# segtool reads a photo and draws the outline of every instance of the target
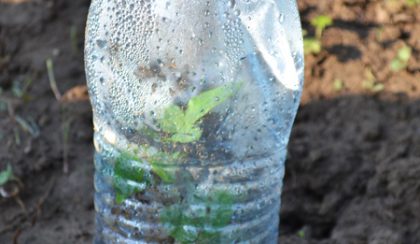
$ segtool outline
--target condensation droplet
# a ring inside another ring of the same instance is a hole
[[[286,16],[282,13],[281,12],[278,19],[280,23],[284,22],[285,17]]]

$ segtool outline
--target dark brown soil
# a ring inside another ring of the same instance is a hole
[[[330,243],[413,244],[420,243],[420,12],[420,6],[412,7],[405,5],[403,0],[376,1],[358,0],[303,0],[299,3],[305,30],[314,33],[308,21],[318,14],[326,14],[334,18],[334,25],[326,29],[323,36],[323,50],[319,55],[306,55],[306,82],[300,110],[298,114],[290,143],[282,207],[281,244]],[[83,63],[83,32],[90,0],[0,0],[0,157],[0,170],[10,163],[15,173],[23,183],[11,182],[2,190],[8,193],[16,193],[14,197],[0,197],[0,243],[91,243],[94,230],[92,136],[91,111],[86,92]],[[413,53],[406,69],[394,73],[389,67],[399,49],[405,45],[411,46]],[[65,96],[58,102],[51,90],[45,62],[49,57],[53,62],[58,89]]]

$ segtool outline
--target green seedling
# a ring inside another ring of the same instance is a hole
[[[304,37],[304,50],[305,54],[316,54],[320,53],[322,48],[321,43],[321,41],[311,37]]]
[[[54,73],[54,69],[53,62],[51,58],[49,58],[46,60],[46,64],[49,81],[51,89],[53,92],[56,99],[59,100],[61,99],[61,94],[58,89],[57,84]]]
[[[412,54],[412,50],[409,46],[405,45],[399,49],[395,58],[391,61],[390,66],[391,70],[395,72],[397,72],[403,70],[407,68],[409,59],[410,59]]]
[[[227,225],[231,222],[233,214],[232,206],[234,203],[235,196],[227,191],[214,191],[200,197],[194,196],[191,201],[184,204],[176,204],[166,208],[161,214],[161,221],[168,226],[170,236],[180,243],[221,243],[221,233],[213,230],[211,231],[205,228],[221,228]],[[200,208],[191,208],[192,205],[197,206],[203,206]]]
[[[39,127],[35,122],[33,119],[30,119],[26,120],[21,117],[22,116],[16,115],[15,118],[16,121],[24,131],[28,133],[34,138],[38,137],[40,135],[40,131]]]
[[[123,152],[116,160],[114,167],[113,185],[116,192],[116,202],[119,204],[132,195],[136,193],[144,191],[147,187],[152,185],[155,182],[161,182],[165,184],[169,184],[175,182],[175,172],[167,169],[166,165],[175,164],[182,160],[182,156],[179,152],[171,153],[162,152],[152,153],[148,153],[147,147],[142,147],[143,152],[141,156],[143,160],[129,152]],[[151,170],[151,174],[144,166],[149,163]]]
[[[371,69],[367,68],[365,71],[365,79],[362,84],[363,87],[368,90],[375,93],[382,91],[385,88],[383,84],[376,81],[376,78],[373,73]]]
[[[114,167],[113,186],[116,192],[116,201],[118,204],[122,203],[125,199],[134,194],[143,191],[150,182],[150,178],[146,171],[142,166],[140,160],[136,157],[132,155],[126,153],[122,153],[116,160]]]
[[[191,99],[188,103],[185,111],[180,107],[175,105],[169,106],[164,112],[162,118],[158,121],[163,132],[164,132],[170,135],[167,141],[183,143],[187,143],[196,141],[201,137],[202,131],[199,127],[200,120],[208,113],[233,95],[239,84],[230,84],[225,86],[221,86],[202,93]]]
[[[333,84],[334,86],[334,90],[338,92],[342,91],[345,87],[345,86],[344,82],[340,79],[335,79]]]
[[[331,17],[324,15],[320,15],[315,17],[310,21],[310,23],[315,29],[315,37],[305,37],[306,35],[306,30],[304,33],[304,46],[305,54],[317,54],[321,52],[322,46],[321,41],[322,35],[325,29],[333,24],[333,21]]]
[[[305,232],[302,228],[302,230],[300,230],[297,232],[297,236],[303,239],[305,238]]]
[[[16,202],[17,202],[24,212],[26,212],[26,207],[25,205],[18,195],[20,191],[23,187],[24,186],[21,180],[14,175],[12,168],[10,164],[8,164],[6,169],[2,171],[0,171],[0,197],[6,198],[10,198],[13,197]],[[13,184],[6,186],[9,182],[13,182]]]
[[[178,152],[173,153],[159,152],[152,155],[145,155],[146,160],[148,161],[151,166],[152,172],[159,177],[162,182],[166,184],[173,183],[175,180],[175,173],[165,168],[168,165],[175,165],[179,162],[184,160],[184,155]]]
[[[420,0],[406,0],[405,2],[407,6],[412,7],[417,6],[415,5],[420,5]]]
[[[310,23],[315,29],[315,37],[319,40],[321,39],[323,31],[324,31],[326,27],[331,26],[333,23],[333,21],[331,17],[324,15],[320,15],[313,18]]]
[[[0,172],[0,187],[4,185],[8,182],[15,179],[16,178],[13,173],[12,168],[10,164],[8,164],[7,168],[5,170],[1,171]]]
[[[157,189],[158,184],[171,184],[179,182],[176,186],[176,192],[184,192],[177,201],[164,207],[160,214],[160,220],[165,225],[169,235],[178,243],[222,243],[222,233],[217,230],[231,223],[234,212],[233,207],[235,196],[226,190],[215,190],[208,192],[199,191],[194,184],[193,177],[188,171],[174,172],[172,165],[178,165],[188,159],[186,155],[178,151],[173,152],[159,151],[148,145],[134,146],[130,152],[123,152],[117,157],[111,174],[114,188],[116,193],[116,203],[120,204],[134,194],[143,192],[147,189]],[[201,138],[202,132],[200,125],[206,115],[228,99],[232,97],[241,84],[236,82],[231,84],[220,86],[206,91],[190,99],[186,106],[171,105],[165,109],[157,121],[161,131],[153,131],[149,129],[142,129],[146,136],[154,139],[161,137],[158,141],[167,146],[177,143],[183,144],[195,142]],[[202,206],[193,208],[190,206]]]
[[[176,105],[172,105],[166,108],[158,121],[160,128],[163,133],[162,135],[149,129],[142,129],[141,132],[146,132],[146,136],[151,136],[152,138],[163,137],[159,140],[165,143],[191,143],[199,140],[203,131],[199,126],[204,116],[210,112],[216,107],[221,104],[234,95],[235,91],[239,88],[240,83],[231,83],[233,84],[224,85],[204,92],[190,99],[186,109]],[[175,182],[176,178],[175,173],[167,169],[167,165],[175,165],[184,159],[184,155],[179,152],[174,152],[170,153],[161,151],[152,153],[147,146],[140,146],[141,158],[145,161],[142,163],[140,158],[128,152],[121,153],[114,166],[114,187],[116,191],[116,199],[117,203],[121,203],[127,198],[135,193],[143,191],[145,187],[157,181],[167,184]],[[144,168],[140,169],[144,162],[149,164],[153,175],[148,175]],[[123,168],[127,169],[127,173],[134,170],[138,174],[140,178],[133,178],[132,175],[125,174]]]

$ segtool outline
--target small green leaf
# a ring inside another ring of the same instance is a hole
[[[229,205],[233,204],[234,200],[234,195],[226,191],[219,190],[212,192],[210,195],[210,201],[216,203],[225,205]]]
[[[137,182],[125,179],[117,175],[115,175],[113,179],[113,186],[116,192],[116,200],[117,204],[121,203],[126,199],[136,193],[139,192],[143,191],[146,187],[146,185],[144,184],[140,184]]]
[[[124,153],[122,153],[119,158],[117,158],[114,168],[114,170],[115,174],[123,178],[141,183],[147,182],[145,170],[144,169],[139,162],[139,159],[134,157],[131,155]]]
[[[315,26],[313,27],[324,28],[328,26],[332,25],[333,21],[331,17],[326,15],[319,15],[315,17],[311,20],[311,25]]]
[[[153,165],[153,164],[151,165],[153,173],[155,173],[164,183],[169,184],[174,182],[175,180],[175,175],[171,172],[157,165]]]
[[[124,152],[117,158],[114,167],[113,184],[116,194],[116,202],[119,204],[123,202],[127,198],[136,193],[145,190],[146,186],[150,184],[151,180],[146,172],[141,166],[139,159],[134,156]]]
[[[391,70],[395,72],[397,72],[407,68],[409,59],[411,58],[412,52],[411,48],[409,46],[405,45],[399,49],[397,54],[395,58],[391,61],[390,66]]]
[[[171,236],[179,242],[183,244],[192,243],[196,243],[197,238],[198,236],[198,232],[193,229],[186,228],[185,226],[181,226],[176,228],[175,229],[175,230],[171,232]]]
[[[185,225],[190,225],[190,221],[185,215],[181,206],[177,204],[175,204],[163,210],[160,215],[160,219],[162,223],[168,224],[170,236],[174,238],[177,242],[184,243],[193,243],[197,239],[198,233],[194,231],[190,231],[185,228]]]
[[[410,7],[413,7],[417,5],[420,5],[420,0],[406,0],[406,4]]]
[[[157,165],[161,166],[172,165],[177,164],[179,160],[181,160],[184,155],[182,153],[178,152],[171,153],[163,152],[157,152],[152,155],[148,155],[147,158],[148,162],[152,165]]]
[[[327,27],[333,24],[333,21],[331,17],[324,15],[320,15],[315,17],[310,22],[313,27],[315,27],[316,31],[316,37],[318,40],[321,39],[322,33],[326,27]]]
[[[344,89],[345,86],[343,81],[340,79],[335,79],[334,82],[334,88],[336,91],[340,91]]]
[[[193,241],[195,243],[220,243],[220,239],[223,234],[217,230],[209,232],[204,227],[221,228],[230,224],[234,213],[232,206],[234,202],[234,195],[229,192],[221,190],[216,190],[204,195],[200,195],[194,194],[194,198],[187,201],[185,205],[173,205],[163,210],[161,214],[161,221],[169,226],[169,233],[177,242],[184,243],[189,243]],[[198,205],[204,206],[201,208],[191,208],[190,205]]]
[[[217,227],[223,227],[229,224],[231,221],[233,213],[233,210],[229,207],[230,208],[224,207],[214,210],[215,212],[216,213],[211,216],[210,215],[210,219],[212,226]]]
[[[239,87],[241,83],[232,83],[227,85],[221,86],[204,92],[194,97],[188,102],[186,111],[185,112],[178,106],[172,105],[165,109],[162,118],[158,120],[161,129],[164,132],[172,135],[164,140],[171,142],[188,143],[196,141],[200,139],[202,132],[201,128],[198,127],[196,123],[214,108],[222,103],[234,94],[234,93]]]
[[[174,182],[176,177],[175,176],[175,172],[173,172],[165,168],[166,165],[177,164],[180,159],[181,159],[182,155],[181,153],[177,152],[173,153],[159,152],[153,155],[149,156],[147,160],[150,164],[152,168],[152,172],[158,176],[163,182],[168,184]]]
[[[321,52],[321,42],[318,40],[314,38],[305,38],[304,41],[304,53],[307,54],[317,54]]]
[[[226,85],[220,86],[210,90],[204,92],[192,98],[188,103],[188,107],[185,113],[185,120],[186,124],[191,125],[195,124],[198,121],[209,112],[232,96],[239,87],[241,85],[237,83],[231,83]]]
[[[211,211],[209,213],[209,220],[214,227],[222,227],[227,225],[230,223],[233,213],[232,206],[234,202],[234,195],[226,191],[220,190],[216,190],[218,191],[211,192],[208,197],[207,201],[208,207]]]
[[[298,237],[303,238],[305,238],[305,231],[303,230],[299,230],[297,233]]]
[[[196,141],[200,139],[202,134],[202,130],[198,127],[186,127],[186,128],[185,132],[181,133],[177,133],[173,135],[173,136],[168,139],[172,142],[187,143]]]
[[[410,59],[412,51],[410,47],[408,46],[403,46],[405,47],[400,48],[398,52],[398,59],[402,60],[400,61],[408,62],[409,58]]]
[[[129,196],[127,196],[121,193],[117,192],[116,191],[116,196],[115,200],[117,204],[120,204],[124,202]]]
[[[156,131],[146,126],[143,127],[138,130],[138,131],[140,134],[141,135],[148,138],[155,140],[160,139],[160,134]]]
[[[384,90],[385,87],[384,84],[380,83],[377,83],[373,86],[372,91],[375,92],[379,92],[383,90]]]
[[[382,91],[385,87],[384,84],[375,82],[376,81],[369,81],[367,80],[362,83],[363,87],[371,91],[372,92],[376,92],[374,93]]]
[[[207,244],[216,243],[221,243],[220,239],[221,235],[220,232],[212,231],[213,232],[205,230],[200,232],[198,238],[196,239],[200,242],[199,243]]]
[[[173,226],[177,226],[182,224],[182,210],[180,206],[181,205],[176,204],[162,210],[162,211],[160,214],[160,219],[162,223],[164,223],[169,224]]]
[[[391,62],[390,67],[392,71],[397,72],[405,68],[406,67],[405,63],[398,59],[393,59]]]
[[[159,123],[162,130],[167,133],[176,133],[184,130],[185,126],[185,117],[184,113],[181,109],[181,108],[175,105],[172,105],[165,109],[163,117],[159,120]]]
[[[0,186],[4,185],[6,183],[14,178],[14,177],[11,165],[9,163],[6,169],[6,170],[0,172]]]

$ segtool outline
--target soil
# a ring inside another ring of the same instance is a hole
[[[322,40],[322,51],[318,54],[306,55],[305,86],[302,101],[290,142],[281,212],[280,243],[287,243],[412,244],[420,243],[420,109],[420,6],[409,6],[400,1],[337,0],[333,1],[301,0],[299,4],[304,28],[312,35],[314,30],[309,23],[314,16],[326,14],[333,18],[334,24],[325,30]],[[83,62],[83,36],[89,0],[0,0],[0,170],[11,164],[14,174],[23,182],[13,181],[0,189],[0,243],[91,243],[94,231],[92,116],[86,92]],[[412,49],[412,54],[406,67],[398,72],[389,68],[399,49],[406,45]],[[53,94],[46,66],[46,59],[52,60],[55,78],[60,94]]]

